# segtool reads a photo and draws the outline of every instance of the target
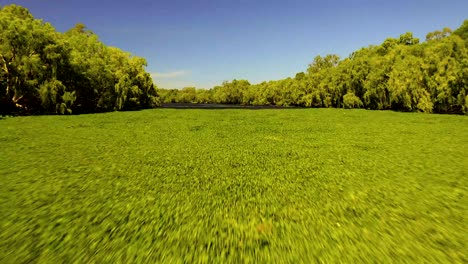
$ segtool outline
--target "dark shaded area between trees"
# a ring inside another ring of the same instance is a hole
[[[80,23],[65,33],[58,33],[50,24],[34,18],[26,8],[15,5],[0,7],[0,111],[1,115],[14,114],[73,114],[153,108],[170,103],[195,104],[213,104],[257,106],[359,108],[385,110],[468,114],[468,19],[454,32],[447,28],[427,34],[425,43],[408,32],[397,38],[388,38],[380,45],[372,45],[353,52],[349,57],[342,59],[336,55],[316,56],[305,72],[297,73],[294,78],[252,84],[245,80],[225,81],[220,85],[208,90],[189,87],[179,90],[158,89],[146,69],[146,60],[114,47],[105,46],[94,33]]]

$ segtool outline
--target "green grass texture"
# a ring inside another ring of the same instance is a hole
[[[326,263],[467,263],[468,228],[466,218],[468,214],[468,117],[464,116],[335,109],[280,109],[258,110],[155,109],[142,111],[68,116],[41,116],[6,118],[0,119],[0,263]]]

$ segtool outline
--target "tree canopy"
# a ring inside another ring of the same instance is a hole
[[[468,19],[456,30],[445,28],[428,33],[423,43],[409,31],[396,38],[388,38],[379,45],[373,45],[359,49],[346,58],[341,58],[337,55],[316,56],[304,72],[297,73],[294,78],[252,84],[246,80],[225,81],[219,85],[207,90],[190,87],[169,90],[156,88],[150,75],[145,69],[147,64],[146,60],[114,47],[107,46],[99,40],[97,35],[80,23],[65,33],[57,32],[50,24],[34,18],[26,8],[15,5],[0,7],[0,112],[5,113],[17,112],[24,113],[55,114],[82,113],[136,109],[155,107],[161,103],[210,103],[315,107],[360,108],[368,109],[449,113],[468,113]]]
[[[253,105],[266,105],[318,107],[360,108],[384,110],[413,111],[445,113],[468,113],[468,19],[461,27],[452,32],[448,27],[428,33],[425,42],[420,42],[410,31],[396,38],[388,38],[380,45],[372,45],[353,52],[349,57],[341,59],[336,55],[316,56],[304,72],[297,73],[294,78],[251,84],[245,80],[226,82],[209,90],[196,89],[190,102],[195,103],[202,102]],[[186,90],[168,90],[160,89],[162,102],[188,102],[183,100]],[[198,95],[203,96],[201,101]]]
[[[59,33],[50,24],[34,18],[26,8],[14,4],[0,8],[0,99],[2,112],[41,113],[46,114],[57,113],[61,114],[121,110],[151,107],[158,105],[158,99],[155,87],[149,73],[145,72],[146,61],[142,58],[136,57],[117,48],[104,45],[93,32],[87,29],[83,24],[79,24],[65,33]]]

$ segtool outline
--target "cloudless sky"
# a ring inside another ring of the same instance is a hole
[[[63,32],[71,28],[77,23],[83,23],[98,35],[105,44],[115,46],[147,59],[148,67],[156,84],[162,88],[181,88],[187,86],[195,86],[199,88],[211,88],[225,80],[246,79],[253,83],[292,77],[298,72],[305,71],[315,56],[333,53],[345,57],[355,50],[371,44],[379,44],[389,37],[397,37],[408,30],[424,41],[426,33],[446,27],[457,29],[468,16],[468,0],[283,0],[152,0],[22,0],[14,1],[0,0],[0,5],[17,4],[28,8],[34,16],[52,24],[57,30]]]

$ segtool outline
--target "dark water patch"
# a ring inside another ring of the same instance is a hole
[[[166,103],[168,104],[163,104],[162,103],[161,108],[186,109],[254,109],[252,110],[259,109],[301,109],[301,107],[288,107],[271,105],[257,106],[246,105],[228,104],[201,104],[179,103]]]

